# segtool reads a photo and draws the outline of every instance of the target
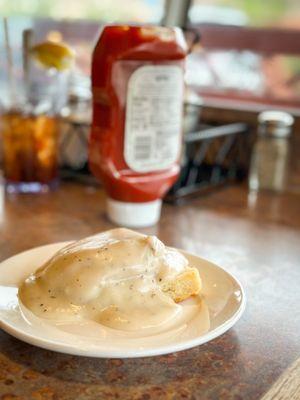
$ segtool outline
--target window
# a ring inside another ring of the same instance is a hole
[[[189,12],[189,18],[192,23],[212,23],[239,26],[272,27],[277,27],[293,29],[300,29],[300,5],[298,0],[269,0],[265,1],[259,0],[194,0]]]
[[[125,21],[148,22],[159,22],[162,16],[164,4],[163,0],[85,0],[83,1],[73,0],[14,0],[14,1],[0,0],[0,6],[2,13],[9,16],[13,16],[46,17],[56,19],[60,19],[64,18],[71,19],[83,19],[103,21]]]
[[[225,102],[235,101],[236,106],[242,106],[244,101],[246,107],[258,105],[275,105],[291,108],[300,107],[300,4],[298,0],[270,0],[266,1],[256,0],[194,0],[189,12],[190,27],[200,32],[202,39],[202,51],[195,52],[189,57],[188,82],[197,89],[208,102]]]

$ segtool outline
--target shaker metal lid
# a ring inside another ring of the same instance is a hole
[[[278,137],[288,137],[291,132],[291,128],[293,124],[294,120],[293,116],[287,112],[274,110],[270,110],[262,112],[258,115],[259,128],[258,132],[261,135],[266,135]]]

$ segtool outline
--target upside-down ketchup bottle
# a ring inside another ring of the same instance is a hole
[[[108,195],[107,210],[109,218],[117,224],[132,227],[141,227],[155,224],[160,216],[162,198],[175,181],[179,172],[179,162],[181,146],[183,91],[184,84],[183,77],[186,46],[182,33],[178,28],[168,28],[148,26],[123,26],[109,25],[104,28],[93,52],[92,69],[93,116],[89,146],[89,156],[90,168],[94,175],[102,181]]]

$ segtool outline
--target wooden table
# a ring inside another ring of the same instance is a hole
[[[160,223],[155,227],[144,230],[159,237],[166,243],[200,255],[220,264],[236,275],[245,287],[248,299],[248,304],[244,315],[233,329],[209,343],[193,349],[160,357],[122,360],[116,359],[93,359],[60,354],[30,346],[17,340],[3,332],[0,333],[0,395],[2,400],[15,399],[138,399],[142,400],[153,399],[254,399],[300,399],[299,378],[300,330],[300,233],[300,194],[249,196],[244,187],[230,187],[192,201],[182,206],[165,205]],[[32,247],[53,242],[80,238],[113,227],[104,215],[104,194],[100,188],[88,187],[72,183],[65,183],[55,192],[46,195],[0,196],[0,260],[4,259],[16,253]]]

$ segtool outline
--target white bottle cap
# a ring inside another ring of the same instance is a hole
[[[129,227],[145,227],[155,225],[158,221],[160,217],[162,201],[160,199],[148,202],[138,203],[124,202],[118,201],[108,198],[107,201],[107,211],[109,219],[113,222],[118,225]]]

